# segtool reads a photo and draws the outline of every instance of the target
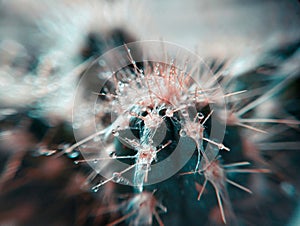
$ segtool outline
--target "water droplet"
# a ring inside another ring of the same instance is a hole
[[[204,117],[204,115],[200,112],[201,113],[197,113],[197,115],[198,119],[202,120]]]
[[[181,129],[179,133],[180,136],[185,137],[187,135],[185,130]]]
[[[121,180],[121,175],[120,174],[115,172],[114,174],[113,172],[113,178],[112,179],[114,182],[119,183]]]
[[[80,162],[78,161],[74,161],[74,165],[75,163],[76,165]]]
[[[106,67],[106,62],[103,60],[99,60],[99,62],[98,62],[100,66],[104,67],[105,65]]]
[[[97,191],[98,193],[99,188],[96,186],[92,188],[92,191],[96,193]]]
[[[145,163],[144,163],[142,164],[141,165],[141,170],[146,171],[144,172],[149,171],[151,170],[149,169],[151,169],[149,165]]]
[[[173,111],[171,109],[167,109],[165,114],[166,114],[167,117],[173,117]]]
[[[113,136],[117,137],[118,135],[119,137],[119,132],[118,131],[113,129],[112,132]]]
[[[123,82],[119,81],[118,84],[119,88],[123,88],[125,85]]]
[[[226,149],[226,148],[223,144],[219,144],[217,145],[220,150]]]
[[[113,176],[112,181],[114,181],[116,183],[121,183],[126,185],[130,185],[131,184],[130,181],[123,177],[122,177],[120,173],[115,172],[114,174],[113,172]]]
[[[70,153],[69,152],[67,156],[72,159],[73,158],[75,158],[79,156],[79,152],[76,150],[74,151]]]
[[[54,153],[50,151],[49,151],[45,151],[43,155],[46,156],[50,156]]]

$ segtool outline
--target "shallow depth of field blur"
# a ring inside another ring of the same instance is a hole
[[[176,1],[98,0],[40,0],[0,0],[0,225],[105,225],[123,218],[128,212],[125,200],[135,192],[131,187],[109,182],[95,192],[91,189],[101,179],[88,164],[77,164],[73,162],[84,159],[78,149],[64,154],[64,150],[76,142],[73,131],[85,123],[85,109],[81,108],[82,116],[74,123],[72,119],[73,100],[79,80],[95,59],[111,49],[130,42],[148,40],[161,40],[176,44],[197,54],[212,67],[220,64],[220,68],[232,76],[227,88],[232,92],[243,90],[254,93],[248,101],[254,101],[282,83],[282,87],[262,101],[247,117],[278,119],[281,123],[249,124],[255,128],[270,130],[267,134],[248,129],[228,125],[223,143],[231,148],[231,152],[221,154],[226,163],[249,161],[259,168],[267,168],[271,171],[266,175],[235,176],[241,185],[254,190],[252,195],[228,185],[228,189],[232,207],[238,220],[238,225],[300,225],[300,124],[300,2],[296,0],[198,0]],[[166,207],[167,213],[159,212],[159,216],[165,225],[224,225],[212,185],[208,186],[199,202],[197,197],[203,183],[203,178],[195,183],[193,177],[175,175],[157,186],[153,185],[145,190],[154,193],[155,198]],[[137,222],[129,216],[117,225],[133,225]],[[195,166],[188,163],[179,173],[189,171]],[[153,225],[160,224],[153,215]],[[240,106],[229,105],[233,109]],[[92,86],[92,81],[86,86]]]

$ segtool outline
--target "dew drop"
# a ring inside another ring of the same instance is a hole
[[[96,187],[94,187],[93,186],[92,191],[96,193],[96,191],[97,193],[99,189],[96,185]]]
[[[222,144],[218,144],[218,148],[221,150],[226,149],[226,147]]]
[[[119,88],[121,88],[125,87],[125,84],[123,82],[119,81],[118,84]]]
[[[112,131],[113,136],[118,137],[119,136],[119,132],[114,129]]]
[[[74,151],[70,153],[69,152],[67,156],[72,159],[73,158],[75,158],[79,156],[79,152],[78,151]]]
[[[122,177],[120,173],[114,172],[116,173],[113,173],[112,181],[114,181],[116,183],[121,183],[126,185],[130,185],[129,179],[128,181],[126,178]]]
[[[179,133],[180,136],[183,137],[187,136],[186,131],[182,129],[181,129]]]
[[[167,109],[165,114],[166,114],[167,117],[173,117],[173,111],[171,109]]]
[[[99,62],[98,62],[100,66],[104,67],[105,65],[106,67],[106,62],[103,60],[99,60]]]
[[[112,180],[117,183],[119,183],[121,181],[121,177],[119,173],[113,173],[113,177]]]
[[[199,120],[201,120],[205,117],[204,116],[201,112],[196,114],[198,115],[197,116]]]

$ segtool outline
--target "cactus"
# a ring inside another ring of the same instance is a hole
[[[266,48],[259,54],[231,59],[207,58],[174,44],[161,41],[136,41],[142,29],[118,28],[122,21],[122,1],[113,3],[92,1],[87,3],[64,5],[48,12],[38,24],[43,27],[49,37],[45,45],[35,43],[27,44],[25,39],[5,40],[1,38],[0,64],[1,84],[0,94],[1,104],[0,120],[1,130],[0,153],[2,157],[0,185],[0,224],[27,225],[253,225],[284,225],[288,223],[297,204],[299,185],[297,174],[299,122],[298,94],[299,68],[299,42],[293,40],[279,47]],[[54,38],[63,34],[62,28],[74,32],[74,36],[61,40]],[[103,19],[105,25],[97,29],[93,22],[97,18]],[[49,3],[29,3],[41,10]],[[73,12],[79,12],[84,19],[78,21]],[[94,6],[106,9],[96,14]],[[31,23],[33,18],[24,10],[25,15]],[[2,4],[6,7],[17,7],[12,3]]]

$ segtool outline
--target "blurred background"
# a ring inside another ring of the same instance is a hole
[[[276,74],[280,78],[292,73],[295,79],[283,90],[276,100],[293,119],[299,119],[300,107],[299,101],[300,49],[300,3],[296,0],[227,0],[147,1],[63,0],[0,0],[0,207],[0,225],[104,225],[119,217],[123,213],[106,210],[105,206],[116,206],[120,201],[117,194],[129,192],[127,188],[110,183],[98,193],[91,192],[87,179],[94,171],[87,165],[76,165],[73,160],[82,158],[78,151],[63,155],[64,149],[75,142],[73,132],[79,125],[72,124],[72,111],[73,97],[78,80],[93,60],[110,49],[132,41],[147,40],[162,40],[174,43],[195,52],[205,59],[213,59],[219,62],[231,61],[230,72],[244,76],[243,84],[263,83],[265,80],[258,76],[258,69],[262,70],[265,76]],[[241,225],[300,225],[300,211],[298,205],[300,182],[298,163],[300,159],[299,127],[285,131],[281,138],[294,143],[290,147],[286,147],[279,151],[264,153],[265,160],[277,170],[275,175],[270,176],[267,181],[261,180],[257,186],[270,187],[267,201],[259,196],[248,200],[237,193],[232,194],[244,199],[236,205],[240,210],[239,217],[245,219]],[[161,184],[167,188],[179,185],[172,194],[161,194],[161,200],[168,205],[180,202],[185,211],[178,207],[162,218],[166,225],[219,225],[210,221],[213,211],[207,212],[199,209],[194,202],[196,193],[195,188],[178,179],[174,178]],[[205,217],[201,218],[196,211],[203,211]],[[273,108],[263,107],[262,112]]]

